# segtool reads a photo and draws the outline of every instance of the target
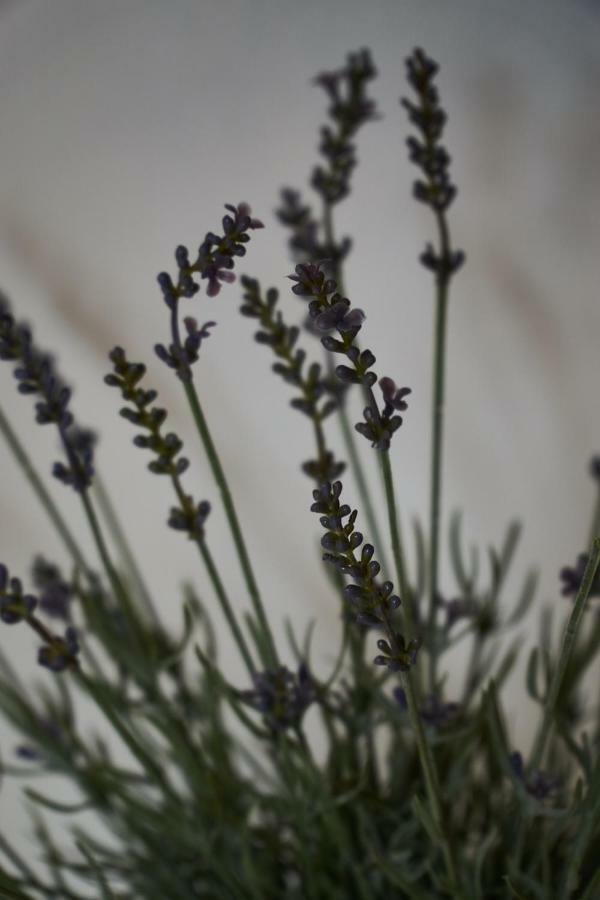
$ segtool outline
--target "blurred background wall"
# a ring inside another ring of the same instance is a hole
[[[99,429],[98,461],[166,620],[179,623],[182,579],[190,576],[209,603],[213,601],[191,546],[163,525],[171,502],[167,485],[146,471],[144,453],[131,446],[132,428],[118,417],[119,397],[103,384],[108,352],[117,342],[150,364],[151,377],[194,464],[186,482],[197,498],[218,499],[175,378],[153,358],[152,345],[167,338],[167,315],[154,278],[160,269],[174,270],[173,251],[178,242],[196,247],[207,229],[218,230],[223,203],[248,200],[267,227],[255,236],[240,269],[280,288],[287,318],[300,321],[303,307],[289,292],[286,238],[273,213],[281,185],[304,186],[315,161],[318,125],[324,121],[325,97],[309,81],[316,72],[341,66],[348,50],[370,47],[380,74],[372,89],[384,118],[362,130],[352,196],[339,207],[337,229],[356,239],[347,270],[347,294],[368,313],[363,342],[377,354],[377,371],[413,388],[411,404],[392,451],[404,522],[427,511],[432,313],[432,281],[415,260],[434,230],[430,216],[411,201],[412,172],[403,143],[409,128],[397,99],[404,90],[404,58],[417,43],[441,63],[441,97],[450,117],[446,138],[460,195],[450,214],[454,241],[467,252],[467,265],[457,278],[451,295],[444,510],[462,507],[467,536],[485,548],[515,515],[526,523],[516,574],[534,562],[544,569],[537,601],[566,609],[558,588],[558,568],[573,559],[586,539],[593,489],[585,471],[591,453],[600,449],[598,406],[598,289],[600,6],[596,2],[424,0],[219,0],[105,0],[101,2],[14,0],[0,3],[0,282],[19,316],[33,322],[39,343],[56,351],[65,377],[76,386],[74,408],[81,422]],[[301,628],[317,616],[317,661],[326,667],[339,615],[317,560],[318,524],[309,510],[311,485],[299,466],[312,452],[312,436],[303,418],[288,407],[289,389],[270,373],[271,355],[252,341],[252,323],[238,315],[240,292],[235,284],[213,300],[201,293],[191,304],[198,319],[218,321],[197,368],[197,384],[230,478],[264,595],[277,630],[286,614]],[[4,444],[0,444],[1,501],[0,556],[16,572],[26,573],[35,551],[66,563],[60,546]],[[57,453],[53,433],[33,425],[31,403],[15,394],[8,365],[0,371],[0,401],[45,473]],[[217,501],[207,529],[211,546],[240,605],[247,601]],[[35,642],[25,628],[0,633],[18,667],[35,672]],[[86,542],[76,496],[48,478],[52,492]],[[14,814],[17,792],[10,786],[0,795],[0,820],[22,830],[25,818]],[[510,723],[526,740],[527,718],[515,707]],[[13,752],[7,731],[1,743],[3,757]],[[241,671],[223,655],[233,680]]]

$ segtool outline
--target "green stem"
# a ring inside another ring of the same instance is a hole
[[[121,583],[113,564],[94,508],[88,492],[84,490],[80,494],[84,511],[88,520],[97,549],[114,593],[119,598],[126,593]]]
[[[238,623],[211,555],[208,548],[204,542],[198,542],[197,545],[222,608],[223,612],[234,637],[249,673],[252,677],[256,670],[251,655],[244,637]]]
[[[379,455],[385,490],[389,524],[396,571],[403,609],[407,635],[408,640],[414,636],[415,624],[412,598],[409,585],[406,578],[406,568],[400,530],[399,516],[396,503],[392,472],[388,450],[383,450]]]
[[[595,505],[591,523],[590,534],[588,543],[591,544],[596,537],[600,536],[600,482],[598,488],[596,495]]]
[[[212,472],[220,492],[240,563],[258,622],[263,633],[268,651],[263,661],[266,666],[278,666],[278,657],[270,626],[267,619],[248,554],[230,490],[215,446],[200,404],[199,397],[192,382],[185,382],[184,387],[189,405],[211,467]]]
[[[124,587],[112,561],[93,505],[88,491],[83,490],[80,494],[83,507],[101,560],[115,597],[119,602],[130,627],[132,634],[138,645],[138,650],[144,657],[148,652],[153,653],[153,642],[140,628],[137,615],[128,593]]]
[[[435,692],[438,653],[437,640],[435,633],[438,586],[440,518],[441,504],[443,433],[445,389],[445,364],[449,275],[441,272],[436,279],[436,306],[434,332],[434,359],[433,378],[431,463],[429,593],[428,629],[430,637],[430,651],[429,660],[431,691]],[[449,236],[445,219],[442,213],[436,215],[438,227],[441,259],[448,259],[450,254]]]
[[[66,523],[53,500],[46,489],[21,443],[0,409],[0,430],[20,466],[60,537],[66,549],[76,566],[86,573],[90,571],[82,552],[78,546]]]
[[[81,687],[90,695],[132,753],[149,775],[161,788],[167,796],[175,797],[175,793],[171,787],[163,767],[150,754],[122,720],[116,710],[112,701],[105,695],[102,684],[97,684],[83,673],[79,671],[74,674]]]
[[[424,778],[427,797],[432,817],[439,839],[450,883],[451,894],[458,900],[462,897],[452,850],[445,832],[445,827],[439,780],[432,752],[426,737],[418,707],[414,685],[409,671],[400,672],[400,680],[406,696],[409,717],[413,730],[419,758]],[[388,613],[384,611],[382,618],[390,646],[394,649],[397,645],[397,639]]]
[[[249,672],[251,678],[256,670],[250,653],[216,566],[203,538],[197,535],[194,540],[212,583],[223,612]],[[171,476],[171,481],[182,511],[187,511],[191,501],[185,494],[178,474],[174,473]]]
[[[138,592],[155,624],[159,627],[160,621],[149,591],[131,548],[125,532],[121,525],[119,518],[111,499],[98,472],[95,473],[94,485],[102,513],[122,554],[123,560],[138,588]]]
[[[444,827],[444,821],[439,782],[431,749],[427,741],[420,715],[418,710],[414,688],[410,674],[407,672],[402,674],[401,680],[406,696],[409,716],[413,729],[419,757],[423,773],[428,801],[433,819],[437,829],[448,876],[452,895],[458,899],[462,896],[459,886],[455,864],[450,844],[445,834]]]
[[[596,537],[593,541],[580,587],[577,593],[574,606],[568,621],[563,639],[559,661],[554,673],[546,701],[542,723],[534,744],[529,767],[530,771],[539,769],[543,759],[544,752],[553,722],[555,708],[562,684],[573,652],[578,631],[585,608],[586,602],[592,586],[600,561],[600,537]]]

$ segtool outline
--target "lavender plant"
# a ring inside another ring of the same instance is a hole
[[[175,252],[177,275],[159,274],[158,282],[168,312],[169,338],[154,349],[180,382],[213,476],[197,500],[186,485],[193,480],[181,437],[166,428],[167,413],[146,381],[146,364],[130,360],[122,347],[112,349],[106,383],[122,394],[121,415],[137,429],[134,444],[152,455],[147,469],[170,482],[174,498],[166,523],[196,545],[201,564],[196,585],[211,589],[245,667],[245,681],[233,684],[229,665],[218,660],[211,602],[201,603],[194,584],[183,592],[181,636],[167,630],[96,469],[96,437],[76,421],[70,393],[50,356],[0,297],[0,358],[12,363],[19,393],[34,395],[36,422],[55,426],[63,456],[51,473],[77,494],[96,554],[88,560],[14,430],[9,413],[0,412],[0,429],[64,548],[61,561],[33,555],[30,590],[0,563],[0,626],[30,628],[44,674],[42,685],[25,684],[5,653],[0,654],[0,710],[20,736],[18,743],[3,742],[2,775],[23,778],[36,838],[27,854],[18,851],[6,827],[0,829],[0,896],[14,900],[246,898],[361,898],[524,898],[593,900],[600,895],[600,709],[588,690],[600,646],[600,620],[592,606],[600,591],[600,457],[591,462],[596,498],[590,537],[574,564],[559,572],[565,601],[561,642],[557,646],[546,616],[527,664],[526,691],[540,709],[533,749],[518,748],[506,725],[502,692],[521,645],[514,638],[498,660],[498,636],[520,624],[534,597],[536,574],[529,573],[509,613],[503,595],[521,529],[512,523],[500,548],[490,550],[486,574],[464,550],[459,516],[449,521],[447,546],[455,584],[440,584],[445,346],[450,287],[465,258],[450,238],[450,209],[456,193],[442,137],[446,118],[436,87],[437,65],[419,48],[407,60],[408,155],[418,170],[413,196],[432,211],[437,239],[427,243],[420,262],[433,276],[435,300],[430,511],[426,527],[418,527],[416,564],[407,566],[392,460],[410,393],[398,373],[380,375],[368,339],[368,312],[346,296],[344,266],[352,241],[335,235],[334,209],[350,193],[359,129],[379,117],[369,87],[376,73],[368,50],[349,55],[344,67],[317,76],[330,104],[311,181],[319,206],[317,212],[291,187],[282,192],[278,217],[289,230],[293,293],[307,304],[304,326],[287,323],[276,288],[263,289],[255,276],[242,275],[242,314],[256,323],[255,339],[274,353],[273,369],[292,390],[291,406],[309,420],[316,449],[301,468],[311,482],[306,504],[319,516],[323,571],[340,614],[339,652],[333,672],[327,673],[290,631],[290,647],[277,646],[221,458],[203,409],[195,372],[213,324],[180,312],[205,286],[208,297],[230,289],[254,232],[264,226],[245,203],[227,206],[220,233],[208,232],[194,256],[182,245]],[[210,550],[216,485],[252,610],[243,612]],[[447,696],[442,660],[459,642],[470,647],[462,693]],[[31,786],[38,774],[57,775],[71,783],[81,799],[68,804]],[[367,451],[377,457],[387,499],[383,523],[361,461]],[[98,710],[98,729],[91,735],[78,722],[82,697]],[[347,397],[355,390],[362,396],[362,418],[352,424]],[[304,720],[309,709],[319,714],[322,752]],[[347,461],[338,457],[329,442],[336,425],[342,430]],[[59,840],[49,820],[60,814],[70,820]],[[96,827],[81,823],[83,811],[96,817]],[[117,562],[110,548],[116,543],[124,552]]]

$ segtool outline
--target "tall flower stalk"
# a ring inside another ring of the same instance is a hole
[[[321,262],[338,285],[340,292],[344,292],[344,262],[353,246],[349,236],[337,239],[334,226],[334,211],[338,204],[350,195],[352,175],[357,164],[355,137],[364,125],[379,118],[375,102],[367,93],[369,83],[378,75],[370,54],[366,48],[349,55],[343,68],[321,72],[313,82],[323,89],[329,101],[327,124],[321,127],[319,149],[321,160],[313,169],[310,182],[320,201],[321,216],[317,217],[309,206],[304,204],[298,190],[283,188],[277,214],[279,219],[290,231],[289,246],[291,255],[296,263]],[[340,402],[336,410],[348,459],[370,530],[379,547],[384,548],[366,475],[358,451],[346,403]],[[326,363],[330,377],[334,377],[332,358],[328,353]]]
[[[177,435],[172,432],[163,435],[162,427],[167,416],[166,410],[152,405],[157,397],[156,391],[143,388],[139,385],[147,370],[143,364],[130,362],[122,348],[117,347],[109,354],[114,366],[114,372],[106,376],[105,381],[108,385],[120,389],[123,399],[131,405],[121,408],[121,415],[133,424],[148,433],[135,435],[134,442],[138,447],[151,450],[155,457],[147,466],[155,474],[169,476],[178,504],[172,508],[168,522],[171,528],[184,532],[196,544],[230,629],[250,675],[255,673],[254,662],[228,595],[205,540],[205,522],[210,511],[210,505],[206,500],[196,504],[191,496],[187,495],[182,486],[181,477],[189,465],[188,459],[181,455],[183,444]]]
[[[431,446],[428,612],[428,629],[430,645],[429,664],[431,689],[435,691],[439,653],[436,616],[438,595],[442,481],[443,437],[445,394],[447,314],[450,280],[464,262],[464,253],[452,249],[446,212],[457,194],[449,173],[450,157],[441,142],[446,116],[440,105],[437,89],[433,82],[438,70],[437,64],[420,49],[416,49],[406,62],[408,81],[416,96],[416,102],[408,99],[402,100],[411,121],[419,133],[419,139],[413,136],[407,139],[411,161],[421,170],[422,176],[414,182],[414,197],[429,207],[434,214],[438,235],[437,247],[428,244],[421,258],[422,264],[434,274],[436,291],[433,355],[432,423]]]
[[[217,296],[223,283],[230,283],[236,279],[233,271],[235,259],[246,255],[245,245],[250,239],[249,231],[263,227],[262,222],[251,217],[249,207],[242,203],[237,206],[227,205],[228,214],[222,218],[223,236],[209,231],[199,249],[195,261],[191,262],[187,248],[180,245],[175,254],[178,270],[176,283],[165,271],[157,277],[165,302],[170,311],[171,343],[168,347],[159,343],[155,348],[158,357],[175,371],[182,384],[195,423],[220,493],[238,557],[251,599],[258,624],[264,636],[264,661],[266,665],[275,665],[278,661],[275,645],[226,476],[193,382],[192,365],[197,361],[200,344],[214,323],[210,322],[199,328],[195,319],[187,316],[184,320],[186,335],[182,338],[179,321],[179,302],[181,298],[191,298],[201,289],[194,276],[207,281],[207,296]]]
[[[334,371],[341,383],[361,385],[368,404],[363,410],[363,420],[355,425],[355,430],[365,437],[381,454],[397,575],[403,601],[407,632],[414,635],[415,618],[398,529],[392,479],[388,454],[392,437],[402,423],[402,417],[397,413],[406,411],[407,405],[405,398],[410,392],[409,388],[398,389],[390,377],[380,378],[379,385],[385,402],[381,411],[372,388],[378,379],[372,368],[376,358],[369,349],[360,350],[356,340],[366,317],[361,309],[351,307],[350,301],[338,292],[335,280],[326,276],[321,263],[297,264],[295,273],[289,277],[295,282],[292,292],[309,300],[309,315],[317,330],[326,333],[320,341],[328,352],[345,356],[351,365],[338,365]],[[338,338],[333,336],[332,331],[337,332]]]

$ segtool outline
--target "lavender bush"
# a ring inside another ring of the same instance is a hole
[[[442,474],[446,327],[450,288],[466,258],[450,237],[450,211],[456,192],[443,139],[445,116],[436,87],[437,65],[419,49],[407,60],[408,153],[417,170],[413,196],[432,212],[435,236],[419,258],[432,277],[435,297],[430,510],[416,534],[416,564],[408,567],[391,458],[411,395],[398,372],[381,372],[368,342],[368,302],[348,299],[343,275],[352,240],[335,234],[335,208],[350,193],[358,130],[379,116],[369,86],[377,72],[366,49],[315,79],[328,101],[327,123],[321,129],[319,161],[311,176],[313,207],[293,188],[282,190],[277,216],[289,233],[292,291],[304,305],[304,323],[288,324],[277,291],[244,274],[236,284],[236,269],[261,223],[246,204],[227,205],[220,232],[208,232],[195,255],[178,246],[175,275],[162,272],[157,279],[168,314],[169,336],[154,352],[180,382],[215,479],[196,496],[182,439],[172,431],[143,365],[114,347],[105,381],[121,395],[121,415],[132,425],[150,471],[170,482],[173,497],[167,524],[195,543],[200,558],[199,585],[212,587],[210,612],[190,586],[182,599],[183,634],[169,634],[111,504],[96,482],[96,436],[74,418],[70,392],[51,357],[0,297],[0,357],[12,364],[19,393],[33,395],[36,422],[56,428],[61,454],[52,474],[78,495],[97,553],[88,560],[32,464],[7,412],[0,412],[0,428],[65,549],[63,561],[33,557],[30,589],[4,564],[0,565],[1,627],[29,627],[45,677],[43,685],[26,685],[3,653],[0,657],[0,710],[21,735],[19,745],[4,749],[2,773],[25,778],[37,841],[25,855],[17,851],[6,830],[0,832],[0,894],[7,898],[170,898],[310,898],[526,898],[595,900],[600,894],[600,707],[588,687],[600,646],[600,621],[592,599],[600,595],[600,457],[591,462],[596,495],[591,534],[574,564],[560,571],[566,624],[557,647],[546,617],[526,668],[526,691],[539,707],[539,723],[531,752],[519,751],[504,722],[502,691],[519,653],[514,631],[532,604],[536,578],[530,573],[507,611],[504,593],[520,530],[512,523],[501,546],[489,551],[480,571],[477,553],[466,553],[457,516],[443,541]],[[310,633],[302,641],[290,629],[288,646],[277,646],[223,465],[203,411],[195,373],[213,325],[187,314],[202,286],[209,297],[239,291],[242,314],[254,321],[255,338],[274,354],[273,370],[292,390],[291,406],[305,416],[314,435],[314,456],[301,464],[307,479],[307,504],[318,515],[324,574],[342,620],[336,662],[329,672],[311,656]],[[243,615],[211,553],[210,501],[223,504],[252,611]],[[211,619],[223,615],[247,672],[244,683],[232,684],[226,660],[219,662]],[[463,692],[447,696],[443,657],[458,644],[468,647]],[[32,786],[39,773],[62,775],[76,787],[81,801],[69,805]],[[377,455],[387,507],[378,509],[361,463],[361,449]],[[77,721],[81,696],[95,705],[102,723],[92,736]],[[359,391],[364,406],[360,422],[350,421],[348,391]],[[309,710],[322,722],[319,753],[304,720]],[[342,430],[347,460],[339,459],[328,442],[336,425]],[[58,838],[49,821],[56,814],[70,817],[69,838]],[[455,582],[440,584],[440,556],[448,551]],[[83,826],[77,817],[84,810],[97,816],[98,827]],[[128,754],[128,765],[115,761],[115,745]],[[510,633],[499,658],[498,637]]]

